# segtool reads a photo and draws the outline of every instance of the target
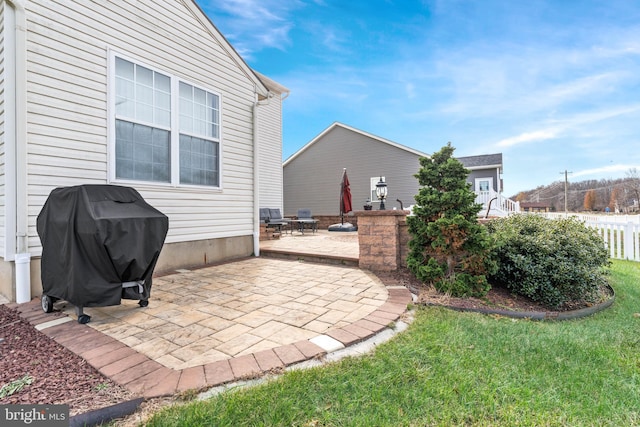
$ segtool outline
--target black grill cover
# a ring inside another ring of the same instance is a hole
[[[67,301],[80,307],[120,305],[121,298],[147,300],[150,295],[153,272],[168,230],[168,217],[145,202],[137,191],[128,187],[108,185],[81,185],[72,187],[57,188],[51,192],[37,219],[37,231],[42,244],[41,274],[44,294]],[[144,285],[123,288],[123,282],[144,281]]]

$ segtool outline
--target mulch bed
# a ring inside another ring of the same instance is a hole
[[[0,388],[26,376],[33,378],[31,384],[25,386],[20,390],[0,399],[0,404],[69,404],[71,416],[123,402],[133,397],[129,391],[116,384],[101,374],[83,359],[48,337],[20,317],[17,311],[4,305],[0,305]]]
[[[456,298],[439,292],[432,287],[426,285],[417,279],[406,268],[393,272],[375,273],[385,285],[401,285],[406,287],[413,293],[418,296],[418,303],[445,306],[461,309],[497,309],[518,312],[536,312],[557,313],[570,311],[584,308],[594,305],[585,301],[574,302],[561,307],[554,311],[528,298],[513,294],[507,289],[500,287],[492,287],[484,298]],[[607,289],[601,289],[603,299],[611,296]]]

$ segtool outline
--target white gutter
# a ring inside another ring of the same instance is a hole
[[[27,161],[27,75],[26,42],[27,23],[24,0],[6,0],[10,8],[5,9],[6,21],[6,56],[5,69],[7,85],[5,86],[6,94],[5,100],[6,128],[5,152],[6,156],[5,195],[6,199],[5,208],[6,233],[5,250],[5,261],[20,260],[16,265],[16,294],[21,297],[19,302],[25,302],[24,298],[30,299],[30,287],[28,241]],[[9,66],[12,62],[14,67]]]

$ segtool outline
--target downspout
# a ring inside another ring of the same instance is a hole
[[[259,104],[257,91],[256,93],[253,108],[253,218],[254,222],[253,231],[253,252],[256,257],[260,256],[260,246],[259,239],[260,231],[259,202],[260,198],[259,193],[259,171],[258,122],[258,106]]]
[[[259,206],[260,200],[260,193],[259,168],[260,164],[259,157],[259,129],[258,120],[259,116],[258,109],[259,105],[268,105],[272,93],[268,92],[266,99],[261,101],[258,98],[258,94],[256,90],[253,108],[253,164],[254,168],[253,173],[253,186],[254,190],[253,199],[253,213],[254,223],[253,240],[254,254],[256,257],[260,256],[260,246],[259,242],[260,230]]]
[[[6,56],[13,60],[14,68],[8,67],[4,69],[13,75],[8,75],[9,87],[13,86],[14,92],[7,95],[5,111],[13,111],[13,117],[8,117],[8,127],[13,126],[13,131],[8,132],[6,143],[6,167],[14,163],[14,167],[8,167],[6,178],[6,211],[7,231],[6,238],[12,240],[5,242],[5,261],[15,260],[16,301],[20,303],[30,301],[30,255],[28,251],[28,210],[27,187],[27,78],[26,41],[27,24],[25,7],[23,0],[6,0],[13,8],[14,13],[13,32],[8,28],[13,40],[7,44],[10,51]]]

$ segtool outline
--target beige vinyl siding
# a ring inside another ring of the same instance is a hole
[[[343,168],[347,168],[354,210],[362,210],[365,201],[370,195],[370,178],[382,175],[386,178],[388,189],[387,209],[400,208],[395,199],[401,199],[405,207],[415,203],[414,197],[419,187],[417,180],[412,176],[419,171],[419,156],[410,152],[340,126],[336,126],[284,166],[284,215],[296,215],[299,208],[307,208],[317,215],[338,215],[340,187]],[[374,202],[374,209],[378,209],[378,204]]]
[[[279,94],[269,99],[269,104],[258,107],[259,115],[259,164],[260,172],[259,177],[260,207],[278,208],[283,210],[283,202],[282,159],[282,131],[281,127],[282,101]]]
[[[222,103],[221,130],[221,189],[188,187],[121,181],[112,183],[136,187],[148,202],[169,216],[170,226],[166,243],[247,235],[253,233],[253,151],[252,108],[256,86],[227,47],[220,44],[211,26],[190,1],[168,0],[107,1],[67,0],[35,0],[27,2],[28,107],[29,233],[30,253],[39,255],[41,250],[35,227],[36,217],[51,190],[56,187],[90,183],[109,183],[110,159],[109,81],[108,68],[111,53],[120,54],[141,64],[220,94]]]
[[[6,239],[6,223],[5,219],[6,215],[5,203],[6,197],[6,189],[5,164],[6,160],[5,155],[5,90],[5,57],[6,53],[5,46],[5,27],[4,23],[5,19],[5,3],[0,1],[0,257],[5,257]]]

